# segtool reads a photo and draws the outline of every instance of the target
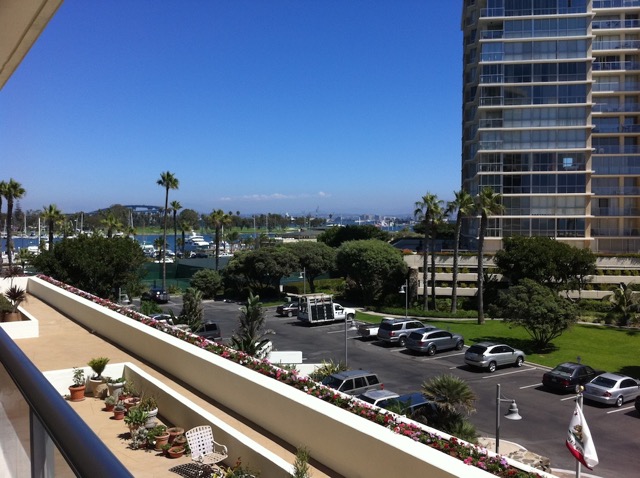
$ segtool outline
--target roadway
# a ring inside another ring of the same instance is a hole
[[[272,329],[275,333],[270,336],[276,350],[302,350],[305,363],[319,363],[325,360],[344,361],[346,344],[348,365],[352,369],[364,369],[377,373],[386,389],[401,393],[420,390],[421,384],[431,377],[445,373],[453,374],[467,381],[477,396],[476,407],[477,411],[470,419],[481,436],[495,437],[496,387],[500,383],[502,397],[516,400],[522,421],[513,421],[501,418],[500,439],[517,443],[531,451],[550,458],[554,469],[575,470],[575,461],[566,448],[565,443],[568,427],[575,405],[574,396],[548,392],[542,388],[541,379],[545,368],[528,362],[520,368],[502,368],[493,373],[471,369],[463,361],[464,351],[441,352],[432,357],[411,355],[402,348],[386,346],[375,340],[365,341],[358,337],[354,328],[348,329],[345,341],[345,323],[309,326],[299,323],[296,318],[276,317],[274,308],[267,308],[267,329]],[[638,476],[640,467],[640,435],[637,431],[639,415],[632,402],[627,402],[619,409],[585,402],[584,412],[594,440],[600,463],[593,471],[583,470],[597,476],[622,478]],[[237,326],[239,305],[234,303],[204,301],[205,317],[216,320],[222,330],[223,342],[228,340]],[[181,306],[174,300],[167,306],[178,314]],[[503,402],[501,408],[502,417],[507,413],[509,403]]]

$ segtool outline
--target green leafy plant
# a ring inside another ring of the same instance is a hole
[[[75,368],[74,366],[73,371],[73,387],[77,387],[81,386],[85,384],[85,379],[84,370],[80,368]]]
[[[143,410],[139,407],[131,407],[128,411],[124,419],[125,422],[130,428],[143,427],[148,419],[148,415],[147,411]]]
[[[108,363],[110,359],[106,357],[100,357],[91,359],[88,363],[88,366],[93,370],[94,374],[92,377],[94,379],[102,379],[102,374]]]
[[[294,463],[294,470],[290,477],[295,478],[310,478],[310,470],[309,463],[310,455],[308,450],[304,446],[296,449],[296,459]]]
[[[141,401],[138,407],[148,412],[158,408],[157,403],[157,401],[155,397],[151,395],[147,396],[144,396]]]
[[[107,396],[104,401],[106,406],[107,404],[108,406],[112,405],[116,406],[117,401],[116,397],[112,396]]]
[[[26,301],[27,297],[25,290],[17,286],[14,285],[5,291],[4,295],[10,302],[12,307],[10,312],[16,313],[18,312],[18,308],[22,302]]]

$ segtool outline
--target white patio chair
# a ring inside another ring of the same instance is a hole
[[[186,436],[191,453],[192,460],[202,464],[212,465],[216,465],[228,457],[227,447],[218,443],[214,439],[211,426],[198,426],[186,432]]]

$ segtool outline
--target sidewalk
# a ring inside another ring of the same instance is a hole
[[[542,459],[549,460],[529,451],[520,445],[506,440],[500,440],[500,454],[531,466],[536,466],[536,462]],[[575,470],[570,470],[556,469],[552,468],[547,472],[559,478],[575,478],[576,474]],[[495,450],[495,438],[481,437],[478,440],[478,445],[493,451]],[[583,472],[586,468],[582,466],[581,475],[582,478],[600,478],[599,476]]]

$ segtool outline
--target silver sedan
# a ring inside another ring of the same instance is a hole
[[[633,400],[640,395],[640,382],[636,379],[623,375],[612,373],[603,373],[585,385],[585,389],[583,395],[585,399],[619,407],[626,401]]]

